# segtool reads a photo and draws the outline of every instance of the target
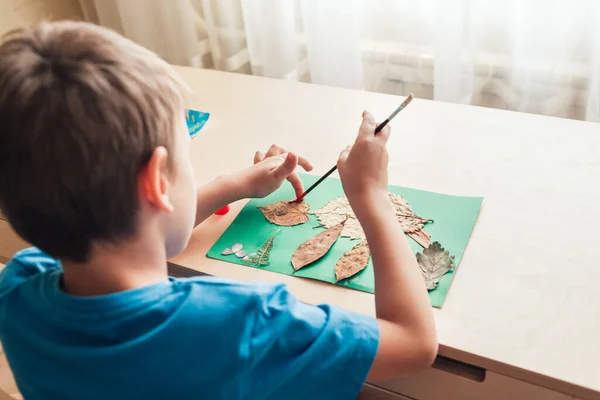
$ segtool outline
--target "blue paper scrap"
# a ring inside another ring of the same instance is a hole
[[[211,114],[194,110],[186,110],[186,120],[189,132],[191,137],[193,137],[203,128],[207,121],[210,115]]]

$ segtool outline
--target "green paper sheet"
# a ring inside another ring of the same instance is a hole
[[[262,199],[254,199],[248,202],[233,222],[208,252],[207,256],[211,258],[297,277],[315,279],[374,294],[374,278],[372,262],[360,273],[342,282],[335,283],[335,266],[340,257],[358,243],[358,241],[340,237],[327,254],[319,260],[295,273],[291,264],[292,254],[301,243],[323,231],[316,217],[310,214],[308,223],[291,227],[279,226],[269,223],[257,207],[270,204],[280,200],[291,200],[295,196],[290,184],[284,184],[279,190]],[[481,197],[469,197],[453,196],[396,186],[390,186],[389,191],[404,196],[415,213],[421,217],[433,219],[434,223],[426,224],[424,230],[431,235],[431,242],[437,241],[455,257],[455,265],[459,265],[472,231],[483,200]],[[241,243],[248,254],[253,252],[265,242],[275,230],[280,230],[275,239],[268,266],[258,267],[249,266],[234,255],[223,256],[220,252],[236,243]],[[344,195],[340,179],[328,178],[305,199],[313,211],[319,209],[332,199]],[[455,271],[451,271],[442,277],[437,288],[428,293],[433,306],[442,307]],[[301,173],[303,184],[308,187],[316,181],[318,177]],[[408,236],[406,236],[415,254],[424,249]]]

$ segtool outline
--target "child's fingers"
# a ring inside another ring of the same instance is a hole
[[[284,148],[276,144],[272,144],[266,153],[265,157],[267,158],[270,157],[286,153],[288,153],[288,151]]]
[[[366,122],[374,125],[375,123],[374,117],[372,113],[368,111],[365,110],[363,113],[363,122],[367,121]]]
[[[303,184],[298,174],[294,172],[295,173],[293,173],[287,177],[287,179],[291,184],[295,192],[296,198],[298,198],[304,193],[304,189]]]
[[[263,152],[259,151],[257,151],[254,156],[254,164],[256,164],[264,160],[265,156],[265,155]]]
[[[383,143],[387,143],[388,140],[391,133],[391,128],[389,124],[388,124],[375,136],[377,139],[383,141]]]
[[[367,111],[363,111],[363,120],[359,130],[358,138],[371,138],[374,134],[376,126],[374,118],[372,114]]]
[[[353,146],[348,146],[340,153],[339,160],[340,161],[344,161],[347,159],[352,147]]]
[[[313,169],[313,165],[304,157],[300,156],[298,156],[298,164],[306,171],[310,171]]]
[[[298,157],[292,152],[288,153],[283,162],[272,171],[273,175],[276,180],[281,182],[293,173],[298,164]]]

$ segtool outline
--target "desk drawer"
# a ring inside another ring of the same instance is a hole
[[[20,238],[14,231],[9,224],[0,213],[0,262],[5,262],[9,260],[16,252],[24,248],[29,247],[29,244]]]
[[[363,387],[356,400],[414,400],[410,398],[390,391],[368,384],[364,384]]]
[[[458,375],[454,373],[434,368],[431,368],[423,372],[405,378],[387,382],[375,382],[371,384],[389,391],[420,400],[543,400],[579,400],[578,398],[556,392],[552,390],[492,372],[479,369],[458,371]]]

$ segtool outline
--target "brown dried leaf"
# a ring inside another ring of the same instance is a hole
[[[362,241],[349,251],[344,254],[338,261],[335,268],[336,282],[346,279],[353,276],[364,269],[368,264],[370,256],[370,250],[366,241]]]
[[[324,256],[334,244],[339,236],[344,226],[345,221],[342,222],[320,233],[304,242],[297,248],[292,257],[291,262],[295,271],[297,271],[305,266],[310,264]]]
[[[355,216],[346,197],[339,197],[330,201],[323,207],[311,213],[317,217],[322,226],[328,228],[337,224],[347,218],[349,218],[343,229],[341,236],[353,239],[366,239],[363,230]],[[404,232],[409,233],[415,232],[423,228],[424,224],[431,221],[427,219],[417,216],[404,198],[398,194],[388,193],[389,197],[394,209],[398,221],[401,225]]]
[[[430,235],[422,229],[415,232],[408,233],[408,235],[420,245],[425,248],[429,247],[431,243],[430,240]]]
[[[432,290],[436,288],[441,277],[449,271],[454,269],[453,262],[455,257],[449,255],[449,252],[442,248],[440,242],[433,242],[428,248],[424,249],[422,253],[417,253],[416,258],[422,272],[428,290]]]
[[[326,228],[330,228],[345,220],[347,220],[341,233],[341,236],[353,239],[364,239],[364,234],[361,227],[352,210],[346,197],[339,197],[331,200],[323,207],[315,211],[310,213],[316,216],[322,226]]]
[[[310,207],[307,203],[303,202],[279,201],[268,205],[259,207],[258,207],[269,222],[277,225],[286,226],[292,226],[302,224],[308,222],[308,217],[307,212]]]

